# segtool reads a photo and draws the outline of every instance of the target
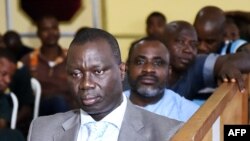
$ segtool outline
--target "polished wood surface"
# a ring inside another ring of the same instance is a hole
[[[190,120],[186,122],[183,126],[176,134],[172,139],[172,141],[206,141],[219,140],[223,141],[224,135],[223,130],[224,132],[224,124],[249,124],[248,113],[248,98],[250,94],[250,76],[249,74],[245,76],[246,92],[242,93],[239,92],[238,87],[236,83],[222,83],[216,90],[209,98],[191,118]]]

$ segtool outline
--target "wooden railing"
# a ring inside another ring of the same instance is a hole
[[[236,83],[224,83],[219,86],[216,90],[209,98],[200,108],[183,126],[176,134],[172,139],[172,141],[224,141],[224,124],[249,124],[248,117],[248,98],[250,95],[250,74],[249,74],[244,76],[246,89],[245,93],[240,93]]]

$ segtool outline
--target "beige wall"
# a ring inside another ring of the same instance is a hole
[[[5,20],[5,5],[4,0],[0,0],[0,35],[1,33],[2,35],[5,30],[6,26],[4,25],[6,25]]]
[[[243,10],[250,11],[250,0],[239,0],[241,1],[233,0],[105,0],[103,6],[105,8],[103,11],[104,17],[107,17],[103,20],[104,22],[104,28],[112,33],[116,35],[122,49],[123,54],[122,55],[123,60],[126,60],[129,45],[133,40],[142,36],[145,34],[145,20],[147,16],[153,11],[159,11],[165,14],[167,18],[168,22],[176,20],[184,20],[188,21],[192,23],[197,12],[200,8],[206,5],[215,5],[225,10]]]
[[[127,56],[128,48],[131,42],[136,39],[143,36],[145,33],[145,20],[148,14],[154,11],[159,11],[165,14],[169,22],[176,20],[184,20],[188,21],[192,23],[196,13],[202,7],[206,5],[214,5],[218,6],[224,10],[242,10],[249,11],[250,0],[242,0],[238,1],[234,0],[99,0],[101,5],[100,12],[101,19],[103,28],[111,33],[116,36],[121,47],[123,61],[125,61]],[[60,28],[62,33],[72,33],[76,31],[79,27],[83,26],[87,26],[92,27],[93,23],[93,19],[92,4],[93,0],[82,0],[84,6],[69,23],[61,23]],[[32,24],[29,19],[26,15],[18,6],[19,0],[8,0],[11,4],[11,13],[10,17],[12,21],[12,29],[16,30],[23,35],[27,33],[35,33],[35,28]],[[0,0],[0,33],[4,33],[7,29],[6,22],[6,15],[5,11],[6,0]],[[35,47],[39,47],[40,43],[36,37],[23,37],[23,41],[28,45]],[[66,37],[63,36],[60,40],[61,45],[66,48],[68,47],[71,40],[72,40],[72,36]]]
[[[15,30],[22,34],[23,35],[31,34],[35,35],[36,29],[30,19],[19,6],[19,1],[21,0],[7,0],[10,1],[10,15],[9,17],[12,22],[11,23],[11,29]],[[60,23],[60,29],[62,34],[71,34],[75,32],[79,27],[83,26],[87,26],[92,27],[92,13],[91,0],[82,0],[83,6],[76,14],[72,19],[70,22],[64,22]],[[5,11],[6,0],[0,0],[0,18],[2,19],[0,27],[0,33],[2,33],[6,32],[7,28],[6,23],[6,9]],[[40,42],[36,36],[32,37],[29,37],[25,36],[21,39],[23,39],[24,43],[30,46],[35,48],[40,46]],[[73,36],[62,36],[60,40],[60,44],[65,48],[68,48]]]

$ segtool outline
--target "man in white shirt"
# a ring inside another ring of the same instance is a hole
[[[67,62],[66,66],[68,75],[69,85],[73,94],[80,105],[81,109],[73,110],[66,112],[44,117],[40,117],[34,120],[31,124],[28,139],[30,141],[91,141],[103,140],[112,141],[125,141],[129,140],[148,141],[156,141],[169,140],[174,133],[182,126],[182,122],[164,117],[147,111],[133,105],[122,93],[122,83],[125,73],[125,64],[121,62],[121,57],[118,43],[112,35],[101,29],[89,28],[76,35],[71,44],[68,51]]]
[[[197,110],[199,106],[191,101],[186,99],[173,91],[165,88],[166,86],[169,70],[170,57],[167,47],[159,40],[153,37],[146,37],[134,42],[130,48],[127,62],[127,66],[128,78],[131,89],[124,92],[127,97],[135,104],[147,110],[155,113],[161,115],[174,119],[186,122]]]

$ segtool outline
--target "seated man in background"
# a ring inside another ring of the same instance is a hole
[[[0,140],[3,141],[24,141],[24,138],[22,134],[18,131],[9,129],[9,126],[11,118],[11,110],[12,112],[11,104],[8,100],[8,96],[5,94],[9,86],[13,76],[14,75],[17,68],[16,64],[16,60],[14,56],[11,52],[6,49],[2,49],[1,47],[0,52]]]
[[[18,61],[17,65],[17,69],[9,86],[10,90],[15,93],[19,102],[19,106],[17,120],[17,129],[18,129],[25,135],[23,136],[27,136],[29,126],[33,117],[33,112],[34,100],[34,96],[32,92],[31,85],[31,76],[27,67],[22,64],[22,63]],[[8,50],[12,53],[16,60],[20,59],[19,53],[25,53],[23,52],[14,52],[19,50],[13,49],[13,48],[18,47],[19,48],[21,46],[18,46],[20,41],[19,36],[14,32],[7,32],[7,34],[5,34],[4,39],[7,39],[7,45],[4,44],[5,45],[7,50]],[[7,46],[11,45],[16,46],[12,48],[12,47]]]
[[[183,96],[190,100],[194,99],[199,90],[208,87],[216,87],[217,85],[215,78],[228,82],[237,82],[240,92],[245,90],[244,82],[242,79],[242,73],[246,73],[250,71],[250,57],[249,53],[244,51],[226,55],[221,56],[217,54],[211,54],[207,55],[203,54],[197,55],[198,37],[196,32],[194,28],[190,23],[183,21],[175,21],[167,24],[164,38],[165,38],[164,42],[169,50],[170,54],[170,59],[171,69],[169,77],[167,84],[169,85],[166,87],[171,89],[182,96]]]
[[[134,42],[133,46],[130,47],[128,58],[126,63],[127,69],[128,78],[131,88],[130,90],[124,92],[129,98],[133,103],[141,107],[154,113],[168,117],[174,119],[182,121],[186,121],[198,110],[199,106],[192,102],[177,94],[171,90],[165,88],[166,86],[168,76],[170,59],[169,56],[170,56],[167,48],[161,41],[155,38],[150,37],[146,37]]]
[[[237,52],[243,50],[250,50],[250,44],[247,44],[247,41],[241,39],[231,40],[225,44],[224,38],[226,27],[226,17],[224,11],[217,7],[213,6],[206,6],[201,9],[197,14],[194,22],[194,26],[196,30],[198,36],[199,44],[198,49],[198,53],[205,53],[203,54],[216,53],[221,54],[223,55]]]
[[[73,103],[72,102],[71,97],[67,83],[67,76],[65,68],[66,62],[65,57],[66,59],[66,52],[59,44],[60,33],[59,30],[59,25],[58,21],[55,17],[51,16],[45,16],[40,18],[37,22],[37,34],[40,39],[42,44],[40,48],[28,54],[22,58],[23,64],[27,65],[33,77],[35,77],[41,84],[42,92],[40,106],[40,111],[39,115],[48,115],[67,111],[72,108]]]
[[[15,93],[19,102],[19,106],[17,120],[17,129],[18,129],[26,136],[27,136],[30,123],[33,118],[33,113],[34,101],[35,101],[33,92],[31,86],[31,75],[27,67],[25,66],[20,62],[18,62],[17,65],[17,69],[13,77],[12,81],[10,85],[10,90]]]
[[[146,21],[146,30],[147,36],[156,38],[160,39],[162,38],[164,33],[165,27],[167,20],[165,16],[163,16],[165,15],[159,12],[155,11],[151,13],[150,13],[147,18]],[[125,75],[125,78],[123,82],[123,90],[127,90],[131,88],[130,87],[128,81],[127,75]],[[132,46],[134,43],[134,42],[130,45]]]
[[[72,92],[81,108],[64,113],[57,114],[49,116],[39,117],[32,122],[28,138],[28,141],[51,141],[55,140],[66,141],[93,141],[97,140],[118,141],[168,141],[172,136],[181,126],[182,122],[158,115],[147,111],[132,104],[122,93],[122,82],[125,72],[125,64],[121,62],[121,58],[119,46],[116,39],[109,33],[100,29],[89,28],[77,34],[70,45],[68,52],[66,66],[68,74],[68,81]],[[91,128],[96,125],[95,129]]]

